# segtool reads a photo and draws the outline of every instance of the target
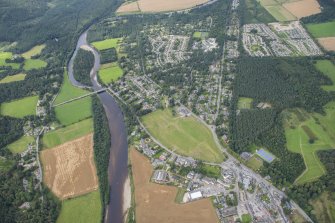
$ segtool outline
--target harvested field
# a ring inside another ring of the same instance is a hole
[[[73,197],[87,193],[97,189],[98,187],[98,180],[93,155],[93,134],[89,134],[85,136],[50,149],[44,150],[41,153],[41,157],[44,173],[44,183],[54,192],[56,196],[62,199]]]
[[[120,8],[118,8],[117,13],[129,13],[138,11],[143,12],[160,12],[175,11],[187,9],[192,8],[198,5],[204,4],[205,3],[209,1],[207,0],[182,0],[184,1],[176,0],[172,0],[168,1],[164,0],[139,0],[131,3],[126,4],[122,4]],[[138,5],[139,11],[135,6]]]
[[[207,222],[218,222],[216,213],[209,199],[204,199],[185,204],[178,204],[174,202],[177,194],[177,189],[176,187],[161,185],[149,182],[153,169],[148,159],[146,158],[135,149],[130,149],[130,156],[132,164],[132,169],[135,188],[136,221],[139,223],[154,223],[159,222],[163,223],[186,222],[198,223]]]
[[[317,39],[321,46],[325,49],[329,51],[335,51],[335,37],[327,37],[323,38],[319,38]]]
[[[316,14],[320,13],[321,11],[319,3],[315,0],[303,0],[299,1],[286,3],[283,4],[283,7],[289,11],[289,12],[295,16],[300,19],[300,18]]]

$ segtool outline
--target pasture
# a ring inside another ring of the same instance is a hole
[[[51,148],[64,143],[85,135],[89,133],[93,132],[93,121],[90,117],[89,119],[84,120],[68,126],[48,132],[44,134],[42,140],[43,148]]]
[[[335,19],[334,21],[322,23],[315,23],[307,24],[306,26],[308,30],[315,38],[328,37],[335,37]]]
[[[19,63],[8,63],[7,64],[6,59],[12,59],[13,55],[11,52],[0,52],[0,66],[9,66],[13,68],[11,69],[19,69],[20,65]]]
[[[133,2],[124,4],[119,7],[116,12],[125,14],[126,13],[132,13],[140,11],[141,12],[146,13],[175,11],[187,9],[195,7],[195,6],[203,4],[209,1],[210,0],[185,0],[181,1],[177,0],[172,0],[168,1],[162,0],[140,0]],[[135,4],[137,4],[137,8]]]
[[[43,167],[43,180],[50,189],[59,199],[63,200],[71,197],[75,197],[96,190],[98,187],[98,179],[94,160],[93,147],[93,134],[89,134],[84,136],[60,145],[50,149],[42,150],[40,154],[41,160]]]
[[[25,79],[26,75],[27,74],[20,73],[19,74],[7,76],[4,78],[0,80],[0,84],[9,83],[17,81],[21,81]]]
[[[102,214],[102,208],[99,189],[97,190],[82,196],[66,200],[62,202],[61,210],[56,223],[71,223],[75,222],[86,223],[100,223],[102,219],[101,212]]]
[[[135,149],[130,149],[130,158],[132,166],[132,170],[135,189],[136,222],[141,223],[154,223],[159,222],[163,223],[178,222],[191,222],[195,223],[210,222],[218,222],[218,220],[214,207],[209,199],[204,199],[184,204],[175,203],[178,189],[172,186],[160,185],[150,182],[150,180],[153,169],[149,160]]]
[[[99,74],[98,72],[99,77],[103,83],[107,85],[117,80],[123,75],[123,71],[119,66],[117,62],[113,63],[107,64],[103,64],[108,66],[104,66],[104,68],[99,70]]]
[[[31,144],[35,141],[34,137],[30,136],[22,136],[21,138],[7,146],[9,150],[13,153],[20,153],[26,150],[29,144]]]
[[[327,91],[335,91],[335,65],[329,60],[318,60],[316,64],[315,65],[316,68],[324,74],[326,75],[332,80],[333,84],[334,85],[328,85],[322,86],[323,89]]]
[[[237,104],[238,109],[250,109],[252,106],[253,99],[252,98],[240,97],[238,101],[238,106]]]
[[[46,46],[45,44],[41,44],[41,45],[34,46],[34,47],[26,52],[21,54],[23,58],[27,59],[31,59],[31,57],[39,55]]]
[[[55,107],[55,111],[57,119],[59,120],[62,125],[69,125],[85,119],[92,116],[92,97],[86,97],[79,100],[73,101],[72,102]],[[61,88],[60,92],[55,100],[54,104],[57,104],[89,93],[89,91],[79,88],[72,86],[68,78],[67,74],[64,74],[64,81]]]
[[[103,41],[98,41],[91,43],[95,48],[99,50],[103,50],[113,48],[117,48],[120,43],[122,42],[122,38],[110,38],[112,39],[101,40]]]
[[[38,69],[43,68],[47,66],[47,63],[45,61],[38,59],[29,59],[25,60],[23,68],[24,70],[29,71],[27,70]]]
[[[0,111],[1,115],[9,116],[18,118],[22,118],[26,116],[32,115],[36,115],[36,108],[37,102],[39,98],[38,96],[27,96],[29,97],[22,98],[20,99],[2,103],[0,107]]]
[[[224,157],[219,148],[217,147],[212,134],[210,130],[195,118],[191,117],[182,118],[182,117],[173,116],[171,109],[167,109],[163,110],[158,110],[142,117],[143,124],[157,140],[170,149],[182,155],[189,156],[201,160],[212,162],[223,162]]]

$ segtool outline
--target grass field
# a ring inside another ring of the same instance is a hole
[[[331,21],[331,22],[322,23],[318,23],[308,24],[306,26],[308,30],[315,38],[326,37],[335,37],[335,21]]]
[[[246,165],[251,168],[255,171],[259,170],[263,165],[263,162],[261,158],[256,155],[254,155],[247,161]]]
[[[86,223],[100,223],[102,219],[102,208],[101,203],[100,194],[99,190],[87,194],[76,198],[63,201],[61,211],[56,223],[71,223],[75,222]]]
[[[27,74],[20,73],[19,74],[7,76],[4,78],[0,80],[0,84],[13,82],[17,81],[21,81],[25,79],[26,75]]]
[[[15,161],[8,160],[1,157],[0,158],[0,172],[6,172],[13,166],[14,162]]]
[[[238,101],[238,109],[250,109],[252,106],[253,99],[252,98],[240,97]]]
[[[335,66],[331,61],[327,60],[318,60],[316,64],[315,65],[317,69],[326,75],[332,80],[333,84],[333,85],[322,86],[323,89],[327,91],[335,91]]]
[[[158,110],[143,117],[143,123],[148,129],[154,137],[160,141],[164,145],[180,154],[193,157],[201,160],[213,162],[222,162],[224,157],[223,155],[217,147],[213,138],[211,131],[201,123],[193,117],[182,118],[180,117],[173,117],[171,109],[167,109],[163,110]]]
[[[38,69],[43,68],[47,66],[47,63],[45,61],[38,59],[28,59],[26,60],[25,60],[24,64],[23,69],[26,70]]]
[[[0,107],[0,111],[1,115],[4,115],[18,118],[22,118],[29,115],[35,115],[36,113],[36,107],[38,99],[38,96],[30,96],[28,97],[27,97],[16,100],[9,102],[2,103]]]
[[[34,142],[34,138],[31,136],[22,136],[20,139],[14,142],[9,145],[8,146],[9,150],[13,153],[20,153],[26,150],[28,145],[29,144]]]
[[[18,69],[20,66],[20,64],[16,63],[6,63],[5,59],[6,60],[7,59],[11,59],[13,55],[11,52],[0,52],[0,66],[10,66],[14,69]]]
[[[52,131],[49,132],[44,135],[42,139],[42,143],[44,148],[51,148],[55,146],[59,145],[85,135],[93,131],[93,120],[90,118],[62,128]]]
[[[85,119],[92,116],[91,106],[92,106],[92,97],[86,97],[79,100],[74,101],[60,106],[55,107],[55,111],[57,119],[59,120],[62,125],[69,125]],[[53,104],[57,104],[83,95],[89,93],[89,91],[78,88],[72,86],[68,78],[67,74],[64,74],[64,81],[59,94]]]
[[[112,39],[108,39],[101,41],[93,42],[92,44],[95,48],[99,50],[103,50],[113,48],[117,48],[118,46],[118,44],[122,42],[122,38],[110,38]]]
[[[300,176],[296,179],[296,183],[303,183],[312,181],[316,179],[325,174],[325,170],[316,153],[320,150],[335,148],[335,128],[334,130],[335,122],[335,102],[332,102],[326,105],[325,110],[327,115],[324,116],[319,114],[310,114],[306,112],[301,110],[300,112],[305,113],[305,120],[303,121],[294,113],[290,113],[289,117],[285,124],[285,133],[287,142],[287,146],[290,151],[302,154],[306,167],[305,172]],[[316,139],[311,144],[311,139],[312,133]],[[305,131],[303,126],[308,126],[308,132]]]
[[[259,1],[251,0],[246,0],[245,2],[247,10],[244,11],[245,20],[249,22],[247,23],[266,23],[275,22],[276,20],[260,3]]]
[[[39,55],[46,46],[45,44],[40,44],[42,45],[38,45],[34,47],[28,51],[22,54],[22,57],[26,58],[24,59],[29,59],[34,56]]]
[[[197,31],[193,33],[193,38],[199,39],[203,39],[207,38],[209,34],[207,33],[209,32],[201,32]]]
[[[278,4],[279,5],[264,6],[265,8],[277,21],[282,22],[296,20],[296,17],[293,15],[287,10],[282,6]]]
[[[107,64],[103,64],[106,65],[104,66],[105,68],[104,69],[100,69],[98,74],[102,82],[107,85],[119,79],[123,74],[123,70],[119,67],[118,63],[114,62],[116,63],[111,63],[106,66]]]
[[[329,192],[324,192],[321,196],[316,199],[311,201],[310,203],[312,204],[314,210],[312,212],[315,214],[318,221],[319,222],[335,222],[335,205],[333,201],[331,200],[330,196],[331,196]]]

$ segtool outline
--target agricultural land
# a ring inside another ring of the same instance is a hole
[[[104,50],[112,48],[117,48],[120,43],[122,42],[122,38],[112,38],[110,39],[103,40],[101,41],[94,42],[90,43],[97,49],[100,50]]]
[[[322,46],[327,50],[331,51],[335,51],[335,21],[329,21],[331,22],[317,23],[311,23],[306,25],[307,28],[310,33],[316,38],[320,44]]]
[[[22,136],[21,138],[14,142],[9,145],[8,146],[9,150],[14,153],[20,153],[26,150],[27,146],[35,141],[33,137],[31,136]]]
[[[21,81],[25,79],[26,75],[27,74],[20,73],[19,74],[7,76],[4,78],[0,80],[0,84],[9,83],[17,81]]]
[[[0,107],[0,111],[1,115],[5,115],[18,118],[23,118],[23,117],[36,114],[36,107],[38,99],[38,96],[30,96],[28,97],[27,97],[9,102],[2,103]]]
[[[123,75],[123,71],[122,70],[117,63],[112,63],[108,64],[104,64],[99,71],[98,75],[102,82],[103,83],[107,85],[118,79]]]

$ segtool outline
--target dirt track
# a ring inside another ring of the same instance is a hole
[[[62,199],[73,197],[98,189],[98,181],[93,154],[93,135],[90,134],[85,136],[63,144],[50,149],[43,150],[40,155],[42,160],[45,184],[54,192],[56,196]]]
[[[135,187],[136,217],[136,221],[139,223],[154,223],[158,222],[165,223],[173,223],[178,222],[189,223],[204,223],[219,222],[215,211],[209,199],[204,199],[186,204],[178,204],[174,202],[177,191],[176,187],[161,185],[149,182],[153,170],[149,160],[135,149],[131,149],[130,154],[133,175]]]

